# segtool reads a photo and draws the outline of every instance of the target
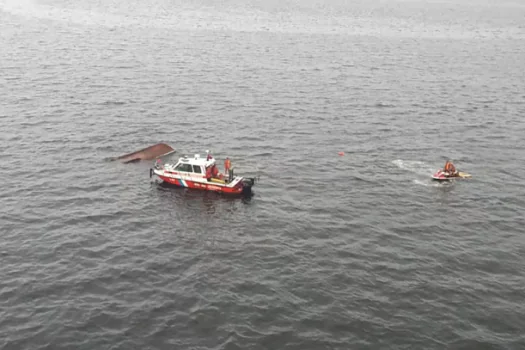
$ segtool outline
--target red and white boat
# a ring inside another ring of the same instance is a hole
[[[160,178],[163,182],[177,186],[182,187],[212,191],[229,194],[244,195],[248,195],[252,194],[252,187],[255,182],[255,178],[234,176],[232,168],[227,176],[220,173],[217,167],[215,158],[208,154],[206,158],[201,158],[199,154],[195,154],[192,159],[186,156],[179,158],[178,162],[174,164],[161,164],[157,162],[154,168],[150,168],[150,178],[155,175]]]

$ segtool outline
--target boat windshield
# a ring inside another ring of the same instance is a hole
[[[182,163],[178,165],[177,165],[175,169],[176,171],[187,172],[192,172],[192,166],[189,164]]]

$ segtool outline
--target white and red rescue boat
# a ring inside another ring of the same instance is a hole
[[[178,162],[174,164],[161,164],[157,162],[154,168],[150,169],[150,178],[155,175],[166,183],[181,187],[205,190],[219,192],[229,194],[237,194],[248,195],[252,194],[252,187],[255,182],[255,178],[251,178],[238,176],[234,176],[233,169],[229,169],[229,174],[225,175],[220,173],[217,167],[215,158],[209,155],[205,158],[201,158],[197,153],[193,158],[183,157],[179,158]]]

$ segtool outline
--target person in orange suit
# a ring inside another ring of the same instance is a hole
[[[230,157],[226,157],[225,161],[224,162],[224,166],[225,172],[223,173],[227,174],[231,167],[231,162],[229,158]]]
[[[448,176],[453,176],[457,174],[457,171],[455,167],[451,161],[449,159],[445,164],[444,169],[443,169],[445,173],[447,173]]]

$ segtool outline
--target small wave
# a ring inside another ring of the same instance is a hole
[[[383,103],[379,102],[372,106],[378,108],[393,108],[396,106],[392,104]]]
[[[120,105],[124,105],[127,103],[123,101],[112,101],[108,100],[108,101],[101,102],[100,105],[107,106],[116,105],[116,106]]]

